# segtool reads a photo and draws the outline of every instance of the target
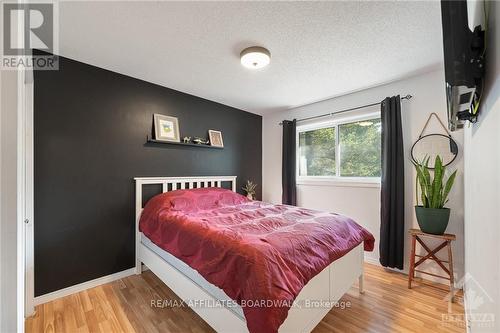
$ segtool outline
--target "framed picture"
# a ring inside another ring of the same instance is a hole
[[[178,119],[175,117],[167,116],[159,114],[154,114],[154,119],[155,139],[161,141],[180,142],[179,128],[178,123]]]
[[[209,138],[211,146],[221,147],[225,146],[223,144],[223,140],[221,131],[211,130],[209,130]]]

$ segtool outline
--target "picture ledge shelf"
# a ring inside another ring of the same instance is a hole
[[[203,144],[187,143],[181,142],[177,142],[163,141],[152,139],[148,137],[146,143],[149,144],[170,144],[182,146],[196,147],[205,148],[219,149],[223,149],[223,147],[220,147]]]

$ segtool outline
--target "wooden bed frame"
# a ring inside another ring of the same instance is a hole
[[[363,244],[360,244],[350,252],[327,267],[310,281],[299,294],[296,300],[304,306],[291,308],[285,321],[279,328],[279,332],[309,332],[314,328],[349,289],[358,278],[359,280],[359,292],[363,294],[363,265],[364,257]],[[142,263],[156,275],[185,302],[200,301],[205,304],[218,301],[209,292],[182,273],[141,242],[142,235],[139,231],[139,221],[142,210],[143,192],[143,185],[162,185],[162,191],[166,192],[171,190],[207,187],[221,187],[229,182],[231,190],[236,191],[236,176],[203,177],[135,177],[136,188],[136,274],[142,274]],[[229,308],[223,307],[196,307],[191,308],[217,332],[248,332],[245,319]]]

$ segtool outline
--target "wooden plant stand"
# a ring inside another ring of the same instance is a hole
[[[409,233],[411,237],[411,246],[410,263],[408,279],[408,288],[411,289],[412,282],[415,277],[415,272],[425,274],[444,279],[449,280],[450,286],[451,302],[454,302],[454,283],[453,264],[451,242],[455,240],[456,236],[452,234],[437,235],[425,233],[417,229],[410,229]],[[416,269],[415,268],[427,260],[432,260],[438,264],[443,269],[447,276],[444,276],[431,273]],[[441,244],[431,250],[428,245],[423,242],[422,237],[425,237],[444,240]],[[447,247],[448,253],[448,260],[441,260],[436,255],[443,247]],[[425,256],[417,255],[415,251],[416,247],[416,241],[428,252]],[[444,262],[448,264],[446,268]],[[414,261],[418,258],[418,261]]]

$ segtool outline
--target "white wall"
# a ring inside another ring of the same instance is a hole
[[[464,159],[465,167],[465,271],[467,275],[466,281],[466,311],[469,315],[470,332],[500,332],[500,252],[499,248],[500,240],[500,129],[500,56],[499,44],[500,36],[500,3],[496,1],[490,1],[489,30],[487,34],[487,44],[488,48],[486,54],[487,64],[486,85],[478,123],[465,129],[465,142],[466,146]],[[469,17],[471,26],[484,23],[482,2],[473,2],[469,1]],[[491,314],[495,316],[494,328],[485,323],[471,320],[470,314],[478,315]],[[480,302],[474,302],[474,294],[481,298]]]
[[[405,229],[418,226],[414,213],[415,197],[415,173],[409,155],[411,146],[418,136],[430,112],[436,112],[446,122],[446,104],[444,84],[444,70],[441,68],[425,74],[321,102],[285,111],[268,114],[263,117],[263,197],[266,202],[281,203],[281,128],[278,124],[281,120],[307,117],[380,101],[386,97],[398,94],[411,94],[415,96],[409,101],[402,101],[402,119],[406,161],[405,168],[405,197],[407,202],[405,212]],[[375,238],[379,241],[380,215],[380,187],[318,186],[298,185],[298,205],[306,207],[340,213],[350,216],[374,234]],[[460,148],[459,155],[450,168],[458,168],[458,174],[456,183],[451,193],[449,206],[452,210],[450,222],[447,232],[457,234],[457,240],[454,245],[455,272],[459,278],[463,275],[464,242],[463,227],[463,156],[462,151],[463,131],[452,133]],[[378,243],[373,253],[366,253],[367,261],[378,262]],[[408,262],[409,242],[405,244],[405,269]],[[433,121],[430,131],[442,131],[437,123]],[[429,270],[443,274],[438,269],[434,269],[430,264]]]
[[[1,111],[3,110],[2,103],[3,98],[2,97],[2,72],[0,69],[0,323],[2,322],[3,316],[3,301],[4,303],[3,294],[3,281],[2,277],[3,263],[3,253],[1,244],[3,240],[2,237],[3,233],[2,232],[2,209],[1,205],[2,199],[2,175],[1,171],[2,151],[2,144],[1,146],[2,138],[2,130]],[[0,330],[2,330],[1,323],[0,325]]]
[[[18,278],[18,260],[17,255],[18,251],[17,212],[17,71],[3,71],[1,75],[0,118],[0,147],[1,151],[0,168],[0,187],[1,191],[0,202],[0,223],[1,227],[0,240],[0,264],[1,268],[0,295],[0,332],[16,332],[22,330],[23,324],[18,312],[19,291],[24,287],[23,280]]]

